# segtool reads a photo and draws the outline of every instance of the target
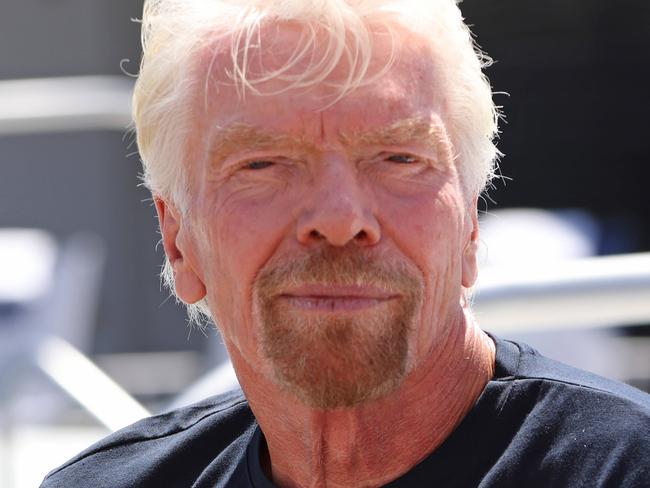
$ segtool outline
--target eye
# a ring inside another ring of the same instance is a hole
[[[408,154],[395,154],[387,157],[386,159],[392,162],[394,162],[400,164],[412,164],[417,162],[418,160],[417,158]]]
[[[274,165],[275,163],[273,161],[263,160],[256,160],[248,162],[244,165],[243,169],[252,170],[261,170],[269,167]]]

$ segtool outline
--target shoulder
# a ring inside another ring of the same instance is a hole
[[[536,398],[538,403],[549,397],[555,402],[564,398],[576,408],[583,409],[588,406],[583,402],[589,399],[589,410],[598,409],[599,404],[610,408],[616,405],[625,406],[630,412],[638,412],[641,416],[650,417],[650,395],[640,390],[620,382],[605,378],[551,359],[540,354],[534,349],[523,343],[508,341],[501,341],[500,347],[517,348],[518,354],[512,356],[517,358],[517,362],[510,375],[499,379],[512,382],[514,386],[518,386],[529,393],[533,390],[537,392]],[[554,403],[556,409],[562,406],[564,402]]]
[[[548,485],[585,486],[633,486],[642,479],[650,480],[650,464],[643,453],[650,452],[650,395],[625,384],[604,378],[547,358],[525,344],[497,340],[497,347],[510,350],[509,363],[495,381],[500,395],[497,419],[501,431],[510,431],[506,455],[515,457],[529,467],[532,462],[540,476],[548,476]]]
[[[497,341],[497,348],[502,349],[509,349],[509,364],[494,381],[500,384],[502,408],[520,410],[526,413],[530,420],[538,419],[546,424],[547,429],[551,425],[569,425],[573,427],[589,421],[590,430],[597,426],[598,430],[593,433],[601,437],[609,433],[618,436],[627,429],[631,432],[647,431],[650,424],[650,395],[628,385],[593,374],[545,357],[530,347],[522,343],[507,341]]]
[[[195,480],[209,465],[224,472],[234,466],[243,455],[256,424],[248,404],[241,391],[235,391],[210,398],[193,405],[144,419],[114,433],[90,447],[47,475],[41,488],[77,486],[81,480],[88,486],[102,487],[151,486],[191,486]],[[170,485],[171,477],[177,477],[178,466],[183,466],[183,477]]]

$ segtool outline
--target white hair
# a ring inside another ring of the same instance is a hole
[[[451,137],[465,190],[470,195],[478,195],[494,175],[498,152],[493,141],[497,134],[499,113],[492,100],[491,86],[481,69],[491,62],[476,46],[455,0],[145,0],[142,28],[143,57],[134,95],[133,111],[139,149],[144,168],[144,181],[153,194],[173,203],[183,214],[188,208],[190,195],[187,176],[188,140],[196,114],[191,99],[200,89],[205,93],[208,80],[197,75],[199,57],[211,46],[218,45],[229,47],[229,66],[223,66],[242,98],[247,91],[266,96],[277,92],[262,92],[260,86],[268,80],[283,80],[285,89],[308,88],[324,82],[341,62],[349,67],[349,75],[337,86],[339,95],[335,102],[356,88],[371,81],[385,72],[399,46],[399,28],[419,34],[430,46],[437,65],[442,67],[441,88],[447,109],[444,121]],[[284,66],[263,72],[249,70],[250,56],[260,45],[260,29],[265,25],[291,22],[302,26],[304,42],[299,44]],[[378,32],[391,34],[394,48],[388,64],[378,73],[371,73],[369,67],[373,54],[373,36]],[[202,313],[210,316],[203,300],[197,306],[189,307],[190,318],[197,318]],[[162,276],[173,291],[174,286],[171,266],[166,262]]]

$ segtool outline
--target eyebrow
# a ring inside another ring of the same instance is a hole
[[[362,144],[366,146],[403,146],[415,144],[426,147],[432,147],[439,150],[443,147],[448,148],[450,143],[448,136],[442,122],[423,117],[415,117],[396,121],[388,126],[370,130],[355,131],[351,133],[340,133],[341,141],[344,145],[354,146],[356,144]]]
[[[248,151],[258,151],[277,148],[280,149],[297,148],[309,151],[316,151],[315,145],[303,136],[296,136],[284,134],[277,134],[259,129],[253,126],[241,123],[237,123],[224,128],[218,129],[215,142],[210,149],[210,155],[213,160],[221,160],[230,154],[237,152],[244,148]]]
[[[414,144],[439,149],[443,146],[448,148],[449,140],[446,131],[441,123],[427,118],[417,117],[399,120],[385,127],[370,130],[362,129],[349,132],[339,132],[339,140],[344,146],[353,147],[360,145],[367,146],[402,146]],[[210,156],[212,161],[220,161],[243,148],[247,151],[260,151],[272,149],[289,149],[307,152],[316,152],[317,148],[313,140],[302,135],[277,134],[243,123],[236,123],[224,128],[218,128],[215,139],[210,149]]]

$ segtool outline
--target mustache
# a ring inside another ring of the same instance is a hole
[[[260,294],[268,296],[276,294],[289,287],[310,284],[325,284],[341,286],[374,286],[391,292],[396,291],[412,294],[416,290],[421,288],[422,280],[418,269],[403,259],[389,258],[378,253],[358,248],[356,244],[338,248],[329,246],[317,248],[306,253],[270,261],[261,269],[255,280],[255,287]]]

